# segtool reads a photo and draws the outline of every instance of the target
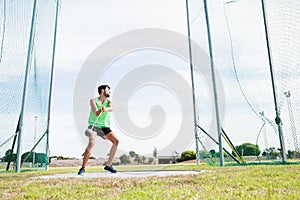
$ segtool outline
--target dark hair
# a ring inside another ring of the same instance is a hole
[[[101,85],[98,87],[98,91],[99,95],[100,95],[102,88],[104,90],[108,87],[110,90],[110,86],[108,85]]]

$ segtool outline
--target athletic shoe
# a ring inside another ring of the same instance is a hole
[[[105,166],[104,169],[111,172],[112,173],[117,173],[117,169],[116,171],[112,166],[112,165],[108,166]]]
[[[85,169],[84,168],[80,168],[79,172],[78,170],[78,175],[84,175],[85,171]]]

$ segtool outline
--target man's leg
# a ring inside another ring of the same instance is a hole
[[[84,153],[83,163],[82,164],[82,168],[86,168],[85,167],[88,161],[91,154],[92,148],[93,148],[95,143],[96,135],[91,135],[89,138],[89,143]]]
[[[116,153],[119,141],[115,134],[116,133],[111,132],[104,136],[104,138],[105,138],[112,142],[112,146],[110,150],[109,157],[107,164],[107,166],[108,166],[112,165],[113,159]]]

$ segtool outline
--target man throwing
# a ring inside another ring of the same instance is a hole
[[[109,85],[102,85],[98,87],[99,97],[91,99],[90,102],[91,109],[88,121],[88,128],[93,130],[95,134],[86,131],[86,134],[89,138],[89,142],[84,154],[82,166],[78,172],[78,175],[83,175],[85,172],[85,168],[89,158],[91,154],[92,148],[94,147],[95,141],[97,135],[102,137],[103,139],[107,139],[112,142],[112,146],[110,150],[109,157],[106,165],[104,169],[112,173],[118,173],[112,166],[112,162],[116,152],[119,141],[114,132],[110,128],[110,117],[112,110],[112,101],[107,98],[110,97],[110,89]]]

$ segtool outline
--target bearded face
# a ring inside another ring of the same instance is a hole
[[[104,94],[105,97],[110,97],[110,89],[107,87],[106,87],[103,94]]]

